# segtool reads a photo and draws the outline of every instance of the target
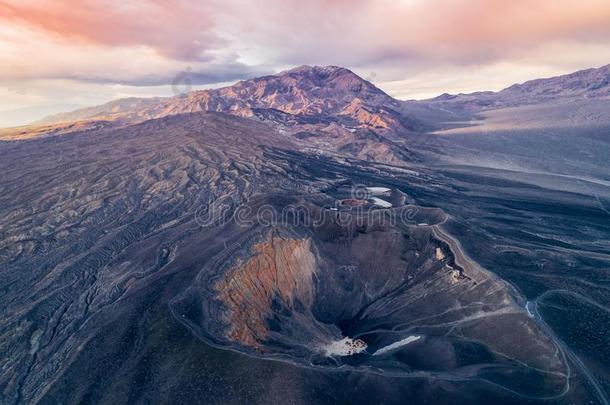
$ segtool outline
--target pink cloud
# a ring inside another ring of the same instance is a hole
[[[353,65],[400,59],[446,61],[465,63],[495,59],[520,48],[525,48],[551,41],[572,40],[609,42],[610,29],[610,1],[606,0],[482,0],[362,0],[354,2],[313,0],[308,2],[297,1],[271,0],[264,9],[253,3],[241,2],[231,10],[230,20],[233,26],[246,27],[242,32],[251,45],[264,44],[268,47],[264,52],[286,63],[302,62],[317,57],[325,61]]]
[[[0,1],[0,19],[20,23],[72,41],[81,41],[106,46],[147,46],[172,59],[185,60],[205,60],[209,51],[231,47],[241,47],[280,63],[335,63],[359,65],[382,60],[428,58],[464,62],[498,58],[498,54],[544,42],[569,39],[607,41],[610,33],[610,0],[600,0],[438,0],[434,1],[420,0],[269,0],[263,3],[244,0],[206,0],[197,2],[161,0],[110,2],[99,0],[57,0],[53,2],[30,0]],[[228,31],[230,38],[223,38]]]
[[[493,88],[518,78],[529,79],[531,72],[563,72],[610,63],[610,0],[229,0],[126,0],[119,2],[104,0],[0,0],[0,81],[11,85],[18,82],[25,87],[38,79],[92,85],[158,86],[170,84],[179,72],[192,67],[194,83],[207,84],[244,78],[298,64],[330,64],[347,66],[366,76],[374,71],[377,82],[392,83],[397,94],[408,94],[414,79],[425,81],[424,93],[464,88],[464,81],[480,83],[480,89]],[[497,78],[505,70],[505,79]],[[486,78],[484,72],[495,75]]]
[[[0,20],[10,21],[44,31],[51,35],[73,41],[106,46],[148,46],[171,58],[187,60],[203,58],[204,52],[208,49],[222,45],[222,41],[213,33],[213,17],[205,2],[170,1],[164,0],[111,2],[91,0],[56,0],[52,2],[40,1],[0,1]]]

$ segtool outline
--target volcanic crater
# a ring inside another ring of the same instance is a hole
[[[364,210],[330,211],[336,192],[305,197],[260,195],[249,201],[251,212],[261,212],[260,208],[272,206],[278,211],[293,213],[274,223],[251,221],[248,225],[233,223],[225,225],[222,234],[228,238],[225,248],[202,269],[195,284],[172,302],[174,315],[209,344],[255,356],[285,361],[304,367],[361,370],[405,376],[435,375],[448,378],[483,378],[511,375],[511,380],[501,382],[518,391],[535,392],[551,382],[560,392],[565,384],[564,365],[553,344],[517,304],[510,286],[465,258],[453,240],[441,230],[446,215],[439,209],[405,205],[389,209],[372,208]],[[497,331],[508,326],[522,335],[523,345],[517,346]]]

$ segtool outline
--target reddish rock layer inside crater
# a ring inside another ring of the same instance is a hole
[[[279,298],[285,306],[291,307],[297,299],[305,305],[311,304],[313,298],[312,277],[316,269],[316,261],[311,249],[311,240],[285,238],[270,234],[267,240],[253,246],[252,255],[249,259],[239,262],[227,272],[225,276],[217,282],[216,287],[219,293],[219,299],[223,301],[227,307],[231,329],[227,332],[230,339],[243,345],[262,350],[260,342],[264,340],[267,334],[266,317],[271,311],[273,298]]]

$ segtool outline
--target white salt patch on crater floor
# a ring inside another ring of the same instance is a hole
[[[392,204],[382,199],[375,197],[371,198],[371,199],[375,205],[382,206],[380,207],[388,208],[392,207]]]
[[[383,194],[388,192],[391,191],[389,188],[383,187],[367,187],[367,191],[374,195]]]
[[[422,337],[420,336],[408,336],[408,337],[399,341],[395,342],[376,351],[373,355],[375,356],[383,354],[409,344],[418,340]]]
[[[321,348],[326,356],[347,356],[357,354],[362,352],[366,350],[367,344],[363,340],[359,339],[354,339],[347,337],[340,340],[332,342]]]

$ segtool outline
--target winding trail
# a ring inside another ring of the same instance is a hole
[[[606,405],[610,404],[608,397],[601,386],[587,367],[582,361],[561,338],[559,338],[552,328],[545,322],[539,311],[538,306],[539,301],[552,294],[563,293],[574,296],[609,313],[610,309],[576,293],[568,290],[549,290],[542,294],[534,300],[526,302],[525,307],[527,312],[533,319],[553,341],[556,345],[561,354],[567,369],[566,387],[563,394],[568,393],[570,386],[571,369],[568,360],[572,361],[578,368],[595,391],[597,397],[601,404]],[[456,263],[463,268],[467,268],[475,262],[468,259],[466,255],[463,251],[458,241],[443,231],[440,224],[433,226],[435,236],[449,244],[455,256]],[[482,269],[480,269],[489,274],[494,274]],[[514,294],[518,292],[513,288]]]

